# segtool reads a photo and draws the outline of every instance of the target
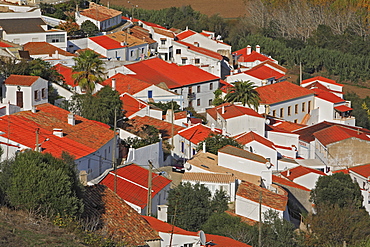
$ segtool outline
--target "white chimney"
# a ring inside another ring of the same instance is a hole
[[[59,59],[59,54],[58,50],[55,50],[55,58],[58,59]]]
[[[73,113],[69,113],[68,116],[68,124],[73,125],[74,127],[75,123],[75,115]]]
[[[258,45],[256,45],[256,52],[260,53],[260,46]]]
[[[116,78],[112,78],[112,90],[116,90]]]
[[[158,205],[157,208],[157,216],[158,220],[160,220],[164,222],[167,222],[167,212],[168,206],[166,205]]]
[[[10,102],[8,101],[6,105],[6,115],[10,115]]]
[[[173,109],[168,109],[166,113],[166,122],[172,123],[173,120],[173,123],[175,119],[174,118],[174,114],[172,110]]]
[[[63,130],[58,128],[54,128],[53,131],[53,135],[60,137],[63,137]]]
[[[203,145],[203,153],[206,153],[206,142],[204,140]]]
[[[226,135],[226,128],[224,126],[222,129],[222,135]]]
[[[215,131],[215,124],[213,122],[211,125],[211,131]]]
[[[32,113],[36,113],[36,107],[34,106],[32,106],[31,111]]]
[[[80,171],[79,176],[80,181],[83,186],[86,186],[87,184],[87,172],[85,170],[81,170],[83,171]]]
[[[225,106],[222,106],[222,114],[225,114]]]
[[[291,176],[290,175],[290,170],[288,170],[287,173],[287,177]]]
[[[246,52],[248,53],[245,55],[250,55],[251,53],[251,46],[249,45],[248,44]]]
[[[270,187],[272,183],[272,170],[267,170],[269,171],[262,171],[261,173],[261,177],[263,185],[268,189],[270,189]]]

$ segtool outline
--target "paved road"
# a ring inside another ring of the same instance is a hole
[[[168,178],[172,180],[171,187],[172,188],[176,187],[181,181],[182,179],[183,173],[175,172],[172,171],[172,166],[166,166],[158,169],[158,170],[166,172],[167,179]]]

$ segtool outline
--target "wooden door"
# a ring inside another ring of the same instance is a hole
[[[21,91],[17,91],[16,94],[17,92],[16,97],[16,105],[21,108],[23,108],[23,92]]]

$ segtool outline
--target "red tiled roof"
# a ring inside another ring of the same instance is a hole
[[[311,82],[320,81],[335,85],[342,86],[344,85],[337,83],[335,82],[337,81],[329,79],[324,77],[318,76],[317,77],[311,78],[304,80],[303,80],[301,84],[306,84]]]
[[[97,44],[105,49],[109,50],[112,49],[116,49],[121,48],[126,46],[122,46],[121,43],[115,40],[104,35],[100,36],[92,37],[88,38]]]
[[[306,127],[307,125],[295,123],[292,122],[275,119],[270,119],[270,122],[274,122],[274,123],[267,126],[273,130],[273,131],[284,132],[290,133],[290,132]]]
[[[175,116],[175,120],[186,118],[187,118],[187,113],[188,115],[187,111],[183,111],[179,112],[175,112],[174,114]]]
[[[340,141],[350,138],[356,138],[361,139],[366,141],[370,141],[370,139],[366,133],[358,131],[348,128],[336,125],[332,126],[316,132],[313,134],[322,144],[326,146],[326,145]]]
[[[173,226],[170,224],[162,221],[150,216],[142,216],[151,226],[154,229],[158,232],[168,233],[172,233],[182,235],[197,236],[199,235],[195,232],[191,232],[175,226]]]
[[[13,47],[13,46],[7,43],[3,42],[0,41],[0,47],[4,47],[5,48],[9,47]]]
[[[152,58],[135,63],[126,65],[127,68],[136,73],[136,75],[127,75],[139,79],[152,84],[166,83],[169,88],[177,88],[193,84],[211,81],[220,79],[219,78],[195,66],[191,65],[179,66],[175,64],[170,64],[166,62],[159,58]]]
[[[309,189],[305,187],[295,183],[287,179],[274,175],[272,175],[272,179],[273,183],[279,184],[279,185],[283,186],[287,186],[299,189],[306,191],[310,191]]]
[[[346,168],[344,169],[332,171],[333,174],[337,173],[341,173],[341,172],[345,174],[349,174],[349,169]]]
[[[209,114],[213,119],[217,119],[217,112],[225,119],[235,118],[240,116],[247,115],[256,117],[263,118],[263,116],[259,114],[254,110],[240,105],[236,105],[228,103],[223,104],[216,107],[210,108],[206,110],[207,114]],[[222,114],[222,107],[224,107],[224,114]]]
[[[164,29],[166,29],[166,28],[160,25],[153,23],[141,20],[141,22],[148,26],[153,27]]]
[[[285,74],[279,72],[265,65],[265,63],[261,64],[260,64],[242,73],[244,73],[251,76],[261,80],[272,78],[275,78],[276,80],[284,76]]]
[[[211,57],[216,59],[221,60],[223,59],[222,55],[219,54],[219,53],[212,51],[211,50],[200,47],[198,47],[194,45],[181,41],[175,41],[173,42],[178,43],[182,45],[187,46],[188,49],[195,52]]]
[[[55,65],[53,68],[64,77],[64,83],[70,86],[74,87],[78,84],[76,84],[74,79],[73,79],[72,75],[76,73],[77,72],[73,72],[73,69],[70,67],[68,67],[59,63]]]
[[[274,61],[274,60],[268,57],[253,50],[252,50],[250,55],[247,55],[247,47],[242,49],[241,49],[237,51],[233,52],[233,54],[240,55],[241,55],[238,59],[239,62],[252,62],[257,61],[257,60],[262,62],[267,60]]]
[[[237,191],[237,195],[255,202],[259,203],[260,193],[261,191],[262,193],[262,205],[275,209],[282,211],[285,211],[288,199],[286,191],[284,195],[282,195],[275,193],[269,190],[248,182],[242,182],[239,186]]]
[[[240,242],[231,238],[217,235],[209,234],[206,233],[206,242],[210,242],[216,244],[215,246],[220,247],[251,247],[250,245]]]
[[[121,97],[120,98],[123,103],[123,108],[125,116],[125,117],[129,117],[131,116],[142,109],[148,106],[146,103],[138,99],[136,99],[129,94],[126,93]]]
[[[14,85],[27,86],[31,86],[34,82],[40,78],[39,76],[33,76],[21,75],[17,75],[11,74],[4,82],[4,84],[9,85]]]
[[[370,164],[364,164],[366,165],[361,165],[352,167],[347,170],[347,171],[349,170],[358,174],[366,178],[366,180],[369,176],[370,178]]]
[[[29,51],[29,54],[32,55],[40,55],[47,54],[50,56],[58,51],[58,54],[65,56],[71,56],[76,57],[76,55],[68,52],[57,47],[53,45],[46,42],[27,42],[23,47],[25,51]]]
[[[132,19],[131,17],[121,16],[121,19],[125,20],[129,20],[133,22],[137,22],[141,20],[134,18]]]
[[[333,108],[341,112],[344,112],[353,110],[353,108],[351,108],[345,105],[339,105],[341,106],[337,106]]]
[[[114,9],[108,8],[104,6],[99,5],[92,2],[90,2],[89,9],[87,9],[80,11],[81,16],[82,15],[101,22],[102,21],[107,20],[111,18],[115,17],[123,13]]]
[[[256,133],[252,131],[251,131],[247,133],[244,133],[233,138],[239,142],[239,143],[244,145],[253,141],[255,141],[259,142],[264,145],[273,149],[275,149],[274,147],[274,143],[267,139],[268,138],[263,137]]]
[[[306,86],[302,85],[303,86],[306,88],[311,89],[317,88],[331,93],[342,94],[344,93],[341,91],[332,90],[325,86],[319,82],[315,81],[317,82],[314,82]]]
[[[116,183],[117,187],[117,195],[124,200],[140,207],[145,208],[147,204],[148,188],[148,177],[149,171],[146,169],[135,164],[131,164],[117,169],[117,179]],[[157,194],[169,184],[170,184],[171,180],[159,175],[152,173],[152,198]],[[103,184],[109,188],[114,190],[114,183],[115,175],[113,171],[108,173],[105,178],[99,184]]]
[[[176,37],[179,39],[177,40],[182,40],[187,38],[195,34],[196,34],[196,32],[191,30],[188,30],[184,31],[176,35]]]
[[[202,125],[203,124],[199,124],[192,126],[183,130],[179,131],[178,134],[191,142],[195,144],[197,144],[204,140],[212,134],[218,135],[216,134],[221,134],[222,131],[220,130],[215,129],[215,131],[212,131],[210,127]]]
[[[290,100],[305,96],[314,94],[315,93],[311,90],[307,89],[294,84],[287,81],[284,81],[277,83],[256,88],[256,90],[259,94],[261,99],[261,104],[272,104]]]
[[[319,175],[326,176],[326,175],[324,172],[314,169],[307,167],[302,166],[298,166],[282,172],[281,173],[282,175],[287,178],[293,181],[294,181],[294,179],[310,173],[314,173]],[[290,174],[288,175],[288,170]]]
[[[157,42],[151,38],[150,39],[150,35],[149,31],[139,26],[135,26],[130,28],[130,35],[131,35],[137,38],[141,39],[149,44],[152,44]]]
[[[170,38],[174,38],[174,36],[175,36],[173,32],[169,30],[167,30],[163,27],[152,27],[154,32]]]
[[[83,219],[101,219],[101,225],[97,231],[112,238],[113,239],[118,242],[123,242],[129,246],[145,246],[147,241],[160,240],[158,233],[151,227],[146,220],[115,193],[110,189],[103,185],[87,186],[84,195],[84,208]]]
[[[345,100],[330,92],[316,88],[315,88],[311,90],[315,92],[315,96],[319,98],[330,102],[335,104],[336,103],[346,102],[345,101]]]
[[[118,73],[111,77],[100,83],[104,86],[108,86],[112,87],[112,79],[114,78],[116,81],[116,90],[120,93],[118,94],[128,93],[132,95],[133,95],[151,86],[152,84],[146,82],[133,77],[129,76],[119,73]]]

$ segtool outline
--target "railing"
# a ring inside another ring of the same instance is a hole
[[[188,100],[195,100],[195,96],[196,98],[195,93],[188,93],[188,97],[187,95]]]

